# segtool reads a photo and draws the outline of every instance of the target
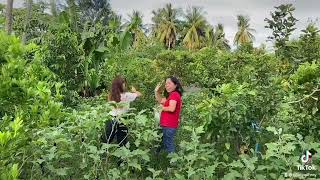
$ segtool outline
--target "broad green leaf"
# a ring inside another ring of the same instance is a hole
[[[216,168],[217,168],[219,164],[218,163],[214,163],[216,164],[209,166],[205,168],[205,172],[207,177],[211,177],[214,173]]]
[[[190,170],[189,168],[187,172],[188,174],[188,178],[189,178],[196,173],[191,167]]]
[[[195,131],[197,133],[195,134],[200,134],[204,132],[204,130],[203,126],[198,126],[200,127],[197,127]]]
[[[66,168],[58,168],[60,169],[55,169],[57,174],[57,175],[62,176],[66,176],[67,174]]]
[[[298,133],[297,136],[297,137],[300,142],[303,138],[302,135]]]
[[[244,163],[246,167],[247,168],[251,170],[249,171],[254,171],[255,167],[253,163],[252,162],[247,160],[246,158],[242,158],[242,160]]]
[[[14,164],[11,169],[11,175],[13,179],[18,179],[19,173],[18,164]]]
[[[269,176],[273,179],[277,179],[277,175],[273,173],[270,173]]]
[[[128,164],[129,167],[133,167],[141,171],[142,169],[141,170],[141,165],[137,163],[139,162],[136,161],[129,161]]]
[[[230,143],[225,143],[225,146],[228,151],[230,148]]]
[[[241,175],[238,171],[232,170],[222,178],[225,180],[236,180],[238,178],[242,178],[242,173]]]
[[[265,129],[268,131],[273,132],[276,136],[278,133],[278,132],[275,127],[271,127],[269,126]]]
[[[267,179],[265,175],[259,174],[258,174],[254,177],[258,180],[266,180]]]
[[[238,160],[236,161],[234,161],[228,165],[232,166],[230,167],[242,168],[245,166],[240,162],[242,161]]]
[[[224,154],[223,153],[223,157],[227,162],[229,159],[228,155]]]

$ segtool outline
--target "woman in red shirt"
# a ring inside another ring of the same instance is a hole
[[[177,129],[179,125],[180,113],[182,106],[182,102],[181,98],[183,91],[183,89],[179,81],[176,77],[172,76],[171,76],[166,79],[165,86],[165,90],[166,98],[161,98],[161,93],[162,89],[160,84],[159,83],[155,89],[155,96],[157,100],[162,106],[162,111],[160,117],[160,125],[162,128],[163,137],[162,138],[162,145],[159,150],[163,147],[165,148],[168,153],[172,153],[175,152],[175,148],[174,139],[176,133],[176,129]]]

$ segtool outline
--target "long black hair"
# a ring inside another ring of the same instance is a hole
[[[180,95],[181,96],[182,96],[184,91],[180,82],[175,76],[170,76],[165,79],[169,79],[176,85],[176,89],[174,91],[178,92]],[[166,98],[167,97],[169,96],[169,93],[165,90],[164,94]]]

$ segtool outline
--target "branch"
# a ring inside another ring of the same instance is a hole
[[[298,103],[310,97],[315,93],[320,91],[320,88],[319,90],[317,86],[317,90],[316,88],[311,94],[307,95],[303,98],[299,100],[295,101],[288,102],[289,104]]]

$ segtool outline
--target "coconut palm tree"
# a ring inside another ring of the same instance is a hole
[[[247,17],[243,15],[238,15],[237,17],[238,21],[237,26],[238,24],[238,31],[235,35],[234,40],[234,44],[237,45],[243,44],[246,43],[252,43],[254,39],[255,39],[253,34],[252,33],[256,31],[250,27],[249,21],[250,21],[249,17]]]
[[[112,12],[112,13],[109,20],[108,24],[108,28],[111,32],[115,33],[119,33],[122,28],[123,28],[122,25],[123,27],[122,22],[122,16],[120,15],[115,14],[117,13]]]
[[[129,14],[130,20],[127,24],[127,31],[129,31],[131,33],[133,41],[133,45],[134,47],[139,46],[140,43],[145,40],[146,37],[144,33],[145,29],[144,27],[142,18],[143,18],[142,14],[138,11],[133,11],[133,12],[130,16]]]
[[[218,24],[214,29],[212,26],[207,26],[206,30],[205,31],[205,42],[206,46],[211,47],[217,48],[221,50],[230,50],[230,45],[229,47],[228,41],[225,37],[224,28],[222,24]]]
[[[179,22],[177,18],[179,14],[180,10],[178,9],[174,9],[171,4],[165,4],[167,5],[163,8],[152,12],[153,14],[153,19],[152,17],[153,24],[153,28],[152,26],[154,36],[161,42],[163,42],[168,48],[169,49],[175,47]]]
[[[125,23],[125,28],[123,32],[122,33],[120,40],[120,45],[121,49],[126,49],[131,45],[133,45],[134,48],[140,45],[145,42],[146,38],[146,36],[144,33],[145,29],[143,23],[142,24],[142,19],[143,17],[141,13],[137,11],[132,11],[134,12],[130,15],[129,16],[130,20]]]
[[[202,9],[196,7],[192,7],[194,8],[188,10],[186,16],[185,14],[186,21],[184,25],[184,37],[183,42],[184,44],[189,50],[199,48],[202,40],[204,39],[205,33],[205,28],[207,27],[207,23],[205,17],[204,17]]]

